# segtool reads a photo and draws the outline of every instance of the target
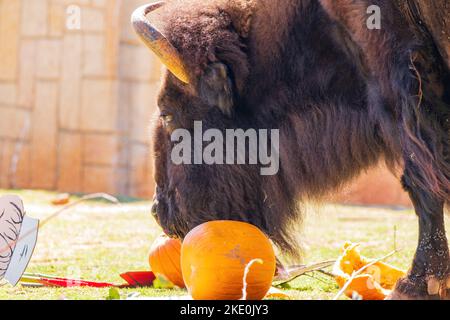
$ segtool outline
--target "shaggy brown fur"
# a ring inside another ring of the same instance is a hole
[[[290,228],[300,216],[299,201],[318,198],[338,188],[381,160],[386,161],[391,168],[404,167],[403,184],[411,195],[421,226],[419,247],[410,275],[399,287],[399,291],[426,297],[426,281],[431,275],[445,281],[450,272],[450,261],[443,223],[443,206],[450,198],[449,122],[450,102],[450,71],[445,49],[448,45],[443,42],[436,27],[428,27],[422,21],[433,21],[432,14],[443,15],[432,9],[425,17],[414,0],[400,6],[386,0],[297,0],[275,1],[268,0],[198,1],[171,2],[163,18],[165,35],[179,51],[191,73],[192,83],[185,86],[171,74],[167,75],[159,100],[161,117],[155,128],[155,145],[157,190],[155,212],[160,223],[169,234],[182,237],[192,228],[205,221],[223,219],[249,221],[262,229],[283,249],[295,255],[296,251]],[[192,129],[194,120],[203,120],[204,129],[215,128],[222,130],[235,128],[280,129],[280,173],[270,177],[260,176],[258,166],[237,165],[233,166],[173,165],[170,159],[171,146],[170,133],[177,128]],[[372,4],[380,5],[382,14],[382,30],[366,29],[367,7]],[[170,123],[163,123],[166,115],[174,117]]]

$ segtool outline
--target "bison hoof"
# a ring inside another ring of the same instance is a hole
[[[399,281],[395,289],[385,300],[450,300],[450,276],[445,280],[440,280],[435,277],[428,277],[427,280],[419,281],[417,280],[413,281],[409,278],[405,278]]]

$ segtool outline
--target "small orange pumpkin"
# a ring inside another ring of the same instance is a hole
[[[181,288],[185,287],[181,271],[180,256],[181,258],[181,241],[177,239],[172,239],[164,235],[160,235],[155,241],[150,249],[149,260],[150,266],[153,272],[157,275],[161,275],[177,286]]]
[[[271,243],[265,234],[255,226],[247,223],[232,221],[212,221],[201,225],[193,229],[185,238],[182,245],[181,262],[184,281],[192,297],[197,300],[237,300],[245,297],[249,300],[262,300],[271,287],[276,265],[275,254]],[[246,281],[246,288],[244,296],[244,276]],[[245,277],[246,268],[247,272]]]
[[[365,300],[384,300],[390,294],[396,283],[399,279],[405,276],[405,271],[399,269],[389,264],[380,261],[368,267],[353,279],[346,289],[345,293],[348,297],[352,298],[355,292]],[[341,290],[351,278],[352,274],[358,271],[374,261],[361,255],[359,249],[359,244],[354,244],[347,242],[342,249],[343,253],[336,262],[333,269],[333,274]]]

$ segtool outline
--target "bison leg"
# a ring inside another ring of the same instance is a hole
[[[402,181],[405,188],[409,193],[419,219],[419,240],[417,249],[412,266],[406,278],[400,280],[390,298],[393,299],[450,299],[450,260],[448,244],[446,236],[444,221],[444,205],[443,201],[439,200],[427,191],[419,189],[412,184],[411,175],[415,171],[413,166],[408,164]]]

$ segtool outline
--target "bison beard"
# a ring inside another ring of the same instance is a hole
[[[408,277],[399,283],[394,298],[449,298],[450,260],[444,226],[444,207],[450,198],[450,148],[449,143],[450,121],[450,48],[441,31],[449,30],[450,16],[447,0],[439,0],[428,3],[419,1],[355,0],[296,0],[282,1],[260,0],[212,0],[207,2],[190,0],[181,2],[173,1],[164,11],[164,34],[179,54],[176,58],[183,62],[189,83],[178,80],[176,74],[167,73],[159,98],[160,116],[155,125],[154,147],[157,189],[153,213],[167,233],[181,238],[192,228],[205,221],[223,219],[247,221],[263,229],[281,249],[295,255],[298,251],[292,238],[292,227],[301,216],[300,204],[306,200],[318,199],[337,189],[380,161],[385,161],[392,170],[403,169],[402,183],[410,195],[419,218],[420,236],[416,255]],[[236,165],[232,166],[174,165],[170,159],[171,142],[170,135],[177,127],[192,130],[194,121],[202,121],[205,129],[280,129],[280,170],[276,176],[260,176],[258,166]],[[370,30],[366,27],[367,9],[371,4],[380,6],[382,14],[382,30]]]

